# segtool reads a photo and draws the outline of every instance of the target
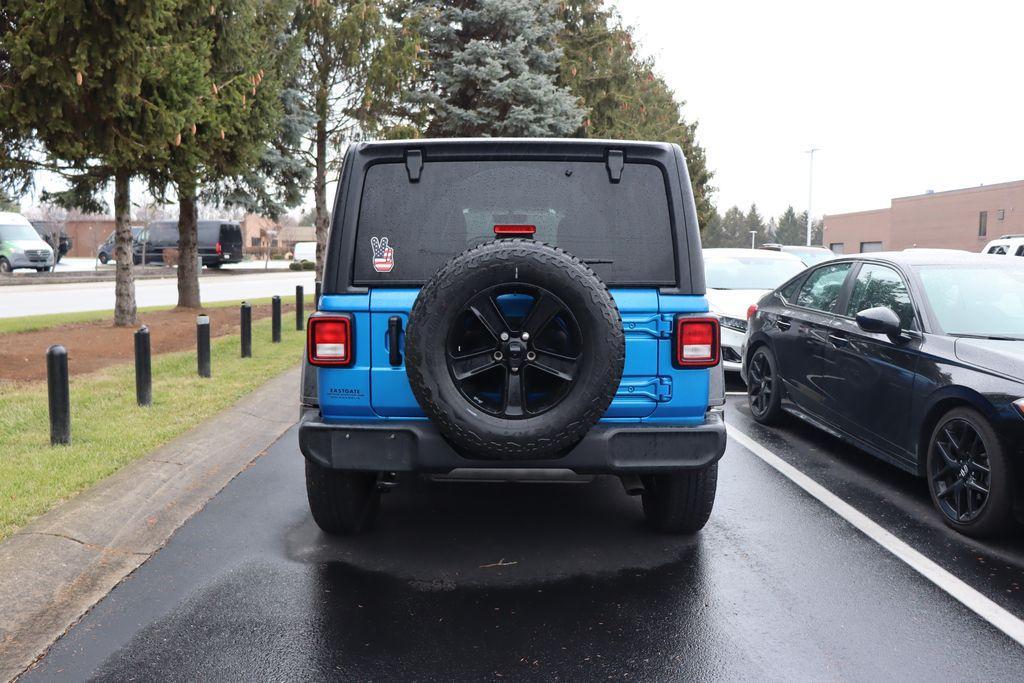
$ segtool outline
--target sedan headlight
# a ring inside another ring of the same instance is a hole
[[[1014,402],[1014,406],[1018,409],[1022,416],[1024,416],[1024,397]]]
[[[741,332],[745,333],[747,329],[747,321],[741,319],[723,316],[720,319],[721,326]]]

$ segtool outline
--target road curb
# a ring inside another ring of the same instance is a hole
[[[234,477],[278,439],[296,420],[285,406],[294,405],[301,373],[295,368],[275,378],[218,415],[27,525],[0,545],[0,681],[17,678],[96,603],[165,544],[176,529],[197,512]]]

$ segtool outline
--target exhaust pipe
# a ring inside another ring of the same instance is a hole
[[[626,493],[631,496],[641,495],[645,490],[642,481],[638,475],[632,474],[620,476],[620,480]]]

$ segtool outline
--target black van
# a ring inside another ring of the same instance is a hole
[[[242,260],[243,245],[241,225],[237,222],[210,220],[200,220],[198,224],[198,252],[204,265],[211,268],[217,268],[226,263],[236,263]],[[135,242],[133,249],[135,263],[162,263],[164,248],[178,248],[178,221],[158,221],[150,224]]]

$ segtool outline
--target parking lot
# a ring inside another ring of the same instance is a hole
[[[54,646],[25,680],[102,679],[459,679],[538,677],[544,679],[844,679],[967,680],[1016,679],[1024,666],[1024,650],[1016,646],[1024,613],[1024,554],[1019,539],[975,542],[946,529],[931,506],[924,483],[797,422],[773,431],[751,421],[744,396],[730,395],[727,410],[731,438],[721,469],[718,500],[710,523],[697,537],[655,535],[643,526],[639,505],[612,479],[577,485],[505,485],[405,482],[384,499],[377,531],[341,541],[321,534],[308,514],[294,428],[175,534],[162,550],[104,599]]]

